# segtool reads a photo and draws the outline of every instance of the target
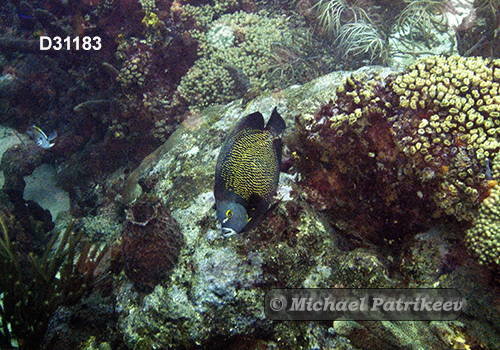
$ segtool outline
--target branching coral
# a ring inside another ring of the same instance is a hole
[[[178,96],[195,110],[201,109],[213,103],[224,103],[241,96],[247,91],[250,86],[259,91],[275,87],[276,82],[269,77],[273,73],[269,70],[272,53],[271,49],[272,43],[279,42],[282,36],[289,36],[291,30],[283,17],[274,18],[242,12],[223,16],[212,24],[212,28],[223,24],[225,28],[230,28],[234,34],[234,41],[227,42],[222,46],[213,46],[214,41],[210,31],[208,38],[205,32],[194,30],[190,33],[198,41],[200,57],[194,65],[182,79],[178,88]]]
[[[231,27],[225,24],[221,23],[216,23],[210,27],[206,34],[207,40],[210,44],[217,48],[222,50],[233,46],[235,37],[234,33]]]

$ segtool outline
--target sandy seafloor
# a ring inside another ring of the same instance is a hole
[[[25,177],[26,185],[24,193],[24,199],[28,200],[32,200],[36,202],[44,209],[49,209],[54,220],[58,214],[69,210],[70,206],[70,200],[67,192],[58,187],[54,178],[55,172],[54,167],[48,164],[44,164],[33,171],[32,175]],[[4,126],[0,126],[0,158],[5,151],[16,144],[23,142],[34,142],[26,135],[17,133],[12,129]],[[4,183],[4,177],[3,172],[0,172],[0,188]]]

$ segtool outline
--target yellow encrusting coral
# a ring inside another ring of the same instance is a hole
[[[478,214],[475,219],[473,226],[467,230],[466,239],[467,245],[474,253],[478,257],[481,264],[487,264],[500,266],[500,186],[493,180],[492,186],[489,196],[483,200],[479,207]],[[496,156],[493,160],[492,165],[492,176],[497,178],[500,173],[500,157]]]
[[[404,135],[400,141],[404,153],[411,156],[417,172],[432,171],[442,179],[433,199],[447,214],[452,214],[461,219],[471,219],[470,208],[477,203],[480,195],[479,190],[484,185],[487,161],[500,147],[500,143],[497,138],[500,133],[500,97],[498,93],[500,78],[500,61],[484,59],[479,57],[436,56],[419,60],[404,73],[396,77],[390,87],[398,96],[396,103],[404,115],[412,116],[410,122],[405,117],[395,121],[395,128],[403,131]],[[449,169],[445,172],[437,172],[443,165]]]
[[[130,42],[125,41],[119,45],[116,55],[117,59],[121,59],[125,60],[119,74],[116,79],[124,87],[135,84],[143,86],[150,71],[150,64],[152,57],[151,48],[152,50],[152,45],[145,40],[139,40],[135,39]],[[126,59],[127,56],[123,52],[132,51],[133,53],[129,59]]]
[[[469,231],[469,244],[484,261],[499,263],[500,241],[500,219],[498,206],[500,173],[500,158],[494,159],[500,148],[500,60],[454,56],[448,57],[434,56],[418,60],[405,71],[383,78],[379,76],[363,77],[361,73],[347,77],[345,83],[337,89],[336,99],[321,108],[314,118],[303,117],[299,122],[303,126],[307,156],[301,158],[310,196],[324,208],[330,208],[335,212],[343,212],[344,217],[370,203],[364,210],[373,210],[371,215],[358,214],[352,229],[374,239],[378,237],[377,227],[383,227],[385,237],[393,231],[398,238],[400,224],[404,223],[405,228],[450,215],[459,220],[467,220],[476,226]],[[318,162],[325,168],[318,171]],[[474,221],[479,209],[480,217]]]
[[[500,266],[500,207],[499,203],[500,195],[500,188],[497,186],[491,190],[490,196],[485,199],[481,204],[479,209],[479,213],[475,221],[474,226],[467,231],[467,243],[470,248],[477,256],[481,264],[486,263],[493,263]]]

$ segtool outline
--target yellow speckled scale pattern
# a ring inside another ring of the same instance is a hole
[[[253,193],[265,198],[269,198],[276,187],[279,179],[279,168],[278,161],[273,144],[273,137],[270,132],[253,129],[247,129],[239,132],[234,139],[234,145],[228,153],[221,169],[221,176],[228,190],[232,191],[247,201]]]

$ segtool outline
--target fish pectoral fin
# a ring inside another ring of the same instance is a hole
[[[247,207],[252,209],[249,210],[251,211],[256,211],[262,204],[264,202],[263,197],[257,194],[252,194],[249,198]]]

